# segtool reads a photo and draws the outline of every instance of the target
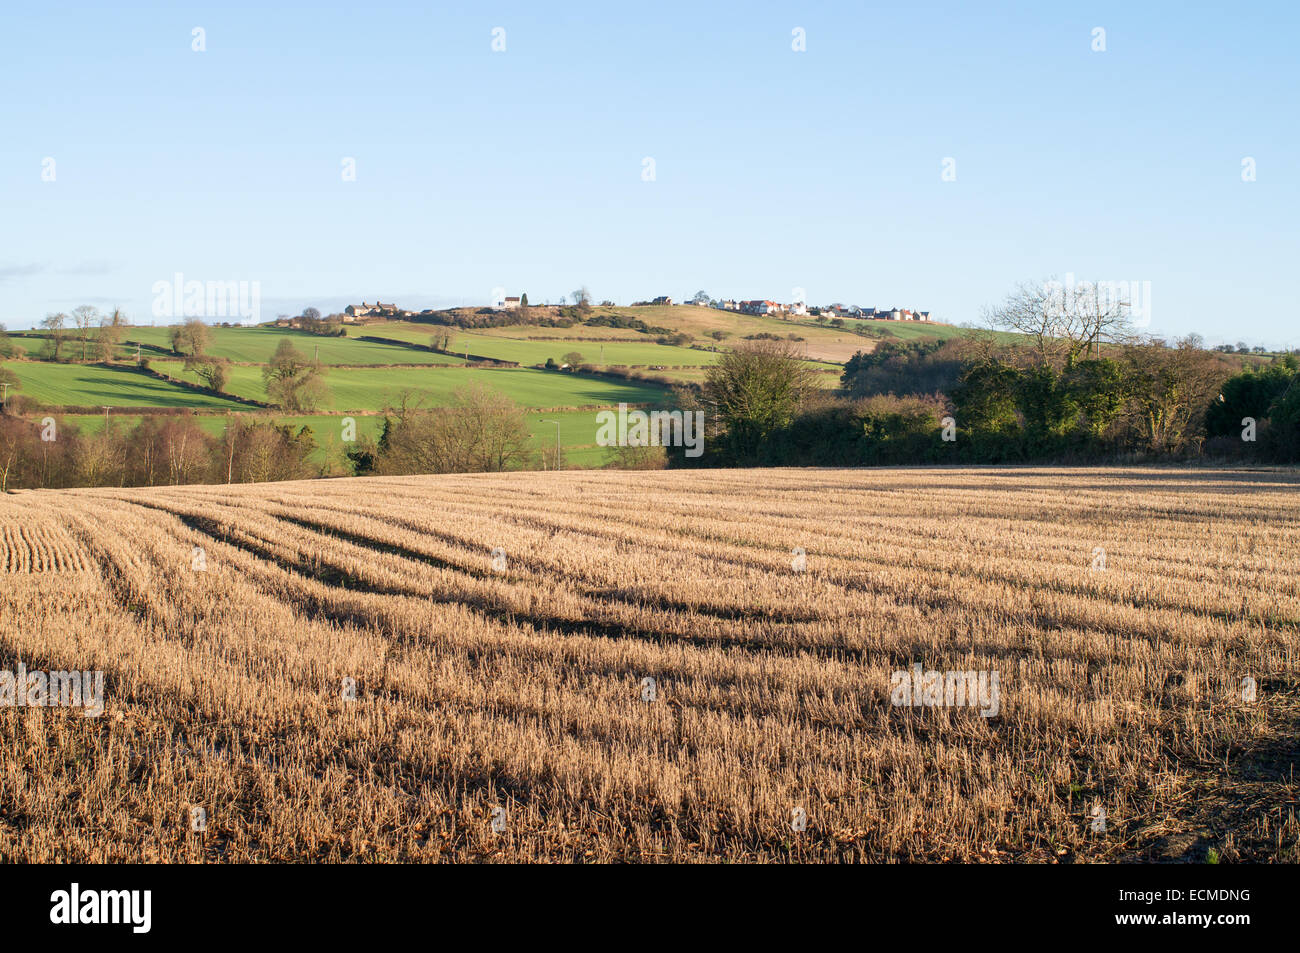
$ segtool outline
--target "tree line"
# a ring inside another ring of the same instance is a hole
[[[1122,302],[1110,300],[1098,288],[1082,285],[1063,291],[1049,283],[1019,288],[987,316],[987,329],[961,339],[886,342],[847,361],[838,391],[820,389],[794,342],[756,341],[734,348],[709,370],[700,393],[684,403],[707,412],[712,424],[705,456],[694,461],[670,452],[670,465],[696,466],[926,464],[930,463],[1101,462],[1205,458],[1300,462],[1300,360],[1294,352],[1248,366],[1221,348],[1208,349],[1197,334],[1172,341],[1137,333]]]
[[[188,413],[147,415],[134,426],[121,425],[110,418],[101,432],[85,432],[55,416],[33,419],[8,413],[0,414],[0,492],[24,488],[59,488],[95,486],[138,486],[244,482],[302,479],[320,475],[309,459],[317,448],[310,426],[299,428],[243,418],[229,420],[220,438],[202,430],[195,415]]]
[[[264,482],[344,475],[392,475],[463,472],[493,472],[520,468],[557,466],[552,448],[534,450],[523,407],[496,390],[477,382],[456,390],[446,406],[426,407],[419,396],[408,392],[384,412],[378,439],[355,433],[355,419],[339,417],[343,466],[337,468],[320,453],[323,443],[309,425],[295,426],[243,416],[231,417],[219,437],[205,431],[192,411],[145,415],[133,426],[110,417],[102,430],[92,432],[55,417],[18,415],[11,399],[0,413],[0,492],[19,489],[100,486],[134,486]]]

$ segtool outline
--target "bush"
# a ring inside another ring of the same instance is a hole
[[[769,442],[763,463],[774,465],[854,466],[929,462],[942,459],[946,446],[941,439],[944,405],[939,397],[878,395],[854,400],[823,394],[808,399],[787,427],[782,428]]]
[[[530,452],[531,440],[522,408],[504,395],[482,384],[475,383],[454,391],[450,406],[425,410],[404,405],[390,410],[386,417],[375,457],[367,462],[363,453],[354,461],[369,465],[378,475],[402,474],[504,471],[523,464]]]
[[[925,395],[940,392],[949,394],[961,378],[963,363],[959,343],[954,341],[922,340],[913,342],[883,342],[870,352],[858,352],[846,364],[841,379],[842,386],[853,396],[869,396],[873,394]]]

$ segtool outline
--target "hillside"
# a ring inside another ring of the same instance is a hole
[[[532,320],[567,323],[566,328],[536,323],[465,328],[444,323],[489,324],[500,317],[482,309],[459,309],[413,320],[369,320],[345,327],[345,336],[328,337],[270,324],[248,327],[213,327],[205,354],[232,362],[223,395],[207,391],[171,347],[169,327],[129,327],[113,364],[39,361],[47,337],[37,332],[13,332],[14,358],[0,363],[20,382],[11,392],[35,413],[83,412],[71,421],[94,430],[103,423],[98,409],[125,423],[152,409],[186,409],[202,415],[204,430],[219,434],[229,413],[254,414],[312,430],[323,447],[319,459],[338,458],[338,450],[327,450],[343,414],[357,417],[361,434],[376,434],[382,409],[406,398],[436,406],[469,382],[487,384],[528,409],[530,430],[549,447],[557,418],[567,464],[593,467],[608,461],[609,453],[595,444],[596,411],[625,404],[656,407],[671,400],[671,385],[698,385],[725,350],[761,336],[788,339],[804,350],[822,386],[837,387],[843,362],[860,350],[872,350],[880,340],[956,336],[965,332],[947,325],[848,321],[839,329],[812,319],[761,317],[686,305],[594,308],[579,321],[572,321],[573,309],[532,308]],[[261,370],[282,340],[325,367],[323,396],[310,414],[286,414],[269,407]],[[82,342],[69,330],[63,350],[63,359],[94,353],[97,331]],[[576,355],[579,363],[601,373],[573,373],[556,369]],[[148,375],[135,368],[136,354],[150,365]]]
[[[940,323],[925,323],[845,320],[840,329],[811,317],[791,318],[752,315],[690,305],[648,306],[593,306],[587,321],[611,318],[638,321],[670,333],[691,335],[694,348],[734,346],[748,336],[762,334],[797,335],[810,360],[842,364],[859,350],[871,351],[879,340],[932,338],[945,339],[968,333],[963,329]],[[653,336],[627,328],[601,327],[584,323],[570,328],[516,326],[475,330],[473,334],[528,340],[605,341],[653,341]],[[481,309],[454,309],[441,313],[472,322]],[[540,316],[556,318],[565,310],[552,306],[531,309]],[[654,363],[673,364],[672,360],[660,359]],[[724,336],[715,340],[714,333]]]

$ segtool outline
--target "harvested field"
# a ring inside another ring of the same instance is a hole
[[[931,861],[1300,860],[1296,763],[1300,734],[1300,475],[1290,471],[971,469],[524,473],[125,490],[30,491],[0,498],[0,670],[104,670],[104,715],[57,707],[0,707],[0,859],[42,861]],[[969,704],[896,706],[890,676],[920,663],[925,670],[997,673],[996,716]]]

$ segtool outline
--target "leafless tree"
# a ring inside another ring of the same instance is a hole
[[[72,310],[72,314],[77,330],[77,334],[81,347],[81,362],[87,361],[91,328],[98,326],[100,317],[97,309],[89,305],[82,305]]]
[[[57,361],[61,359],[62,347],[66,338],[66,326],[68,318],[64,313],[49,314],[41,321],[40,325],[49,335],[42,350],[42,356],[47,359]]]
[[[522,409],[506,396],[479,382],[456,390],[449,406],[427,410],[421,408],[404,395],[398,407],[389,409],[385,432],[375,472],[388,474],[471,472],[491,472],[502,471],[523,463],[529,454],[531,441]]]
[[[1066,283],[1050,280],[1040,284],[1026,283],[1019,285],[1000,306],[985,311],[984,318],[990,327],[1027,336],[1036,355],[1042,362],[1058,368],[1071,366],[1082,356],[1092,356],[1104,342],[1126,342],[1132,338],[1133,328],[1129,313],[1129,303],[1112,294],[1108,285],[1090,282]]]
[[[115,308],[111,314],[101,319],[97,347],[98,359],[104,362],[112,362],[117,357],[117,350],[125,336],[128,325],[125,315],[120,309]]]

